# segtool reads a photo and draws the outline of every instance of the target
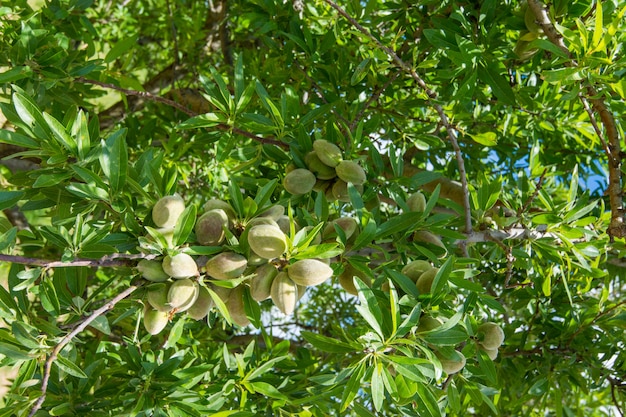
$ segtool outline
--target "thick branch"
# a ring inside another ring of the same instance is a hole
[[[618,237],[626,237],[626,226],[624,222],[625,211],[623,203],[621,172],[621,147],[619,134],[615,118],[598,92],[592,85],[586,85],[587,98],[582,97],[586,110],[590,113],[584,100],[589,100],[593,109],[598,115],[605,129],[606,139],[600,133],[595,122],[595,117],[591,117],[594,128],[602,141],[607,154],[609,177],[608,191],[611,210],[611,220],[607,232],[611,238]],[[528,0],[529,7],[533,12],[538,23],[542,28],[547,38],[561,50],[570,60],[566,65],[575,68],[578,64],[548,15],[545,5],[537,0]]]
[[[471,208],[469,197],[469,193],[466,172],[462,155],[457,138],[456,131],[451,124],[442,106],[434,101],[437,97],[437,93],[428,87],[424,80],[416,73],[414,69],[400,58],[393,49],[386,46],[370,33],[369,30],[361,25],[341,7],[331,0],[323,0],[328,4],[347,20],[354,27],[370,39],[383,51],[404,71],[408,73],[428,97],[431,105],[438,114],[444,127],[445,127],[448,138],[455,152],[463,193],[463,205],[465,213],[465,232],[469,235],[472,231]]]
[[[29,414],[29,417],[33,417],[41,407],[45,401],[52,365],[57,358],[59,354],[66,345],[71,342],[74,337],[84,330],[96,319],[111,309],[120,301],[126,298],[141,286],[141,284],[133,285],[123,291],[100,308],[94,311],[91,315],[87,317],[71,332],[64,337],[54,348],[45,363],[41,389],[42,393],[33,406]]]
[[[71,267],[126,267],[134,265],[136,259],[153,259],[156,255],[134,254],[116,254],[108,255],[98,259],[75,259],[71,261],[61,261],[35,258],[25,257],[17,255],[10,255],[0,254],[0,262],[4,262],[48,268]]]

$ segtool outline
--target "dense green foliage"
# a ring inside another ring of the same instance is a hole
[[[622,216],[619,142],[624,133],[626,57],[625,5],[617,0],[556,0],[547,9],[548,23],[536,12],[544,6],[535,0],[348,1],[336,4],[329,0],[10,0],[0,2],[0,366],[10,375],[8,392],[0,398],[0,415],[217,416],[623,416],[626,409],[626,275],[623,236],[606,232]],[[144,327],[148,294],[170,283],[151,283],[135,268],[140,258],[161,259],[184,251],[197,261],[199,274],[184,282],[207,291],[215,305],[206,319],[195,320],[186,312],[163,313],[168,322],[163,330]],[[280,289],[272,289],[272,300],[256,301],[251,286],[253,249],[273,240],[269,251],[281,254],[271,261],[284,275]],[[318,258],[330,263],[334,276],[321,284],[308,287],[290,315],[290,299],[276,299],[295,287],[294,280],[327,274],[318,263],[310,277],[293,266],[297,260]],[[228,202],[223,236],[208,238],[203,246],[193,227],[211,198]],[[152,217],[152,208],[161,197],[178,193],[186,205],[169,241]],[[250,221],[278,205],[288,217],[283,235],[248,239]],[[216,279],[208,274],[207,260],[218,253],[235,252],[247,260],[248,270]],[[367,177],[353,165],[310,167],[313,143],[323,139],[339,147],[339,158],[357,162]],[[485,322],[495,322],[505,333],[496,357],[486,351]],[[407,264],[418,259],[433,269],[432,284],[416,283]],[[290,170],[311,168],[319,180],[311,192],[304,176],[283,188],[283,179]],[[240,305],[219,301],[223,288],[237,288]],[[331,221],[347,216],[357,221],[353,236]],[[466,359],[465,366],[457,372],[450,360]]]

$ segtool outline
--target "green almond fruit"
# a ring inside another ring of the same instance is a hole
[[[181,279],[173,282],[169,289],[167,298],[170,306],[178,312],[182,312],[191,307],[196,300],[199,294],[199,285],[196,281],[186,278],[188,279]]]
[[[206,287],[200,286],[197,298],[191,307],[187,310],[187,314],[192,318],[196,320],[201,320],[206,317],[211,309],[214,305],[214,302],[211,296]]]
[[[416,286],[420,294],[425,294],[430,292],[435,278],[439,270],[438,268],[431,268],[420,275],[420,276],[416,282]]]
[[[172,256],[168,255],[164,257],[162,265],[164,271],[171,277],[177,279],[189,278],[198,275],[198,270],[196,262],[190,255],[183,253],[179,253]]]
[[[345,265],[344,270],[338,277],[338,281],[341,287],[347,292],[352,295],[358,295],[358,290],[354,283],[354,278],[355,276],[362,280],[365,284],[369,286],[371,285],[371,281],[370,277],[364,274],[364,273],[348,263]]]
[[[225,239],[225,231],[229,226],[229,218],[225,211],[221,209],[212,209],[200,216],[195,225],[195,232],[197,240],[201,245],[216,246],[221,244]]]
[[[169,320],[169,316],[167,312],[163,312],[156,310],[152,308],[148,305],[144,306],[143,319],[143,323],[145,328],[151,335],[155,335],[161,332],[167,325]]]
[[[326,165],[332,168],[336,167],[343,159],[343,155],[341,149],[336,145],[325,140],[321,139],[313,141],[313,147],[320,161]]]
[[[304,161],[308,169],[315,175],[318,180],[328,180],[336,177],[336,173],[334,168],[322,162],[315,151],[311,151],[305,155]]]
[[[253,299],[259,302],[264,300],[270,298],[272,282],[278,273],[278,270],[271,264],[266,264],[256,268],[250,280],[250,293]]]
[[[419,230],[414,233],[413,237],[414,241],[416,241],[428,243],[439,247],[443,249],[447,252],[447,249],[439,237],[428,231],[424,230]]]
[[[499,349],[497,348],[491,349],[481,348],[480,350],[486,353],[489,358],[493,361],[498,357]]]
[[[426,198],[422,193],[418,191],[410,195],[406,202],[408,207],[411,212],[424,212],[426,207]]]
[[[271,290],[271,297],[274,303],[284,315],[288,315],[292,314],[298,299],[298,291],[297,284],[292,280],[291,280],[286,272],[282,271],[277,274],[272,283]]]
[[[503,331],[500,326],[493,322],[487,322],[478,326],[477,333],[480,339],[479,343],[483,348],[488,349],[497,349],[503,344],[505,336]]]
[[[277,227],[270,225],[258,225],[251,228],[248,232],[247,240],[250,247],[256,254],[264,258],[269,259],[279,258],[281,256],[286,252],[288,246],[286,235]]]
[[[227,215],[231,223],[236,217],[235,211],[230,204],[222,200],[218,199],[209,199],[203,206],[203,211],[206,212],[216,209],[220,209],[224,211]]]
[[[240,254],[232,252],[223,252],[209,259],[206,264],[206,271],[208,275],[215,279],[222,280],[227,280],[236,278],[242,275],[248,265],[247,258]]]
[[[341,229],[342,229],[346,237],[346,239],[350,239],[358,229],[358,223],[354,218],[350,217],[343,217],[336,219],[326,225],[322,231],[322,235],[324,239],[332,238],[337,236],[336,230],[334,226],[337,225]]]
[[[257,216],[258,217],[268,217],[276,221],[277,219],[283,215],[285,211],[285,207],[280,205],[276,205],[269,208]]]
[[[362,167],[356,162],[347,160],[345,161],[341,161],[335,168],[338,177],[342,180],[348,183],[351,183],[355,185],[363,185],[366,181],[366,174]]]
[[[449,358],[444,357],[438,353],[437,355],[439,359],[442,366],[443,371],[449,375],[460,372],[466,364],[466,358],[461,352],[455,351],[453,357]]]
[[[229,314],[231,318],[234,323],[241,327],[245,327],[249,325],[250,321],[245,311],[245,304],[243,296],[244,286],[240,285],[232,289],[231,294],[226,304]]]
[[[137,270],[142,274],[143,278],[153,282],[163,282],[169,280],[169,276],[163,269],[161,261],[143,259],[138,262],[137,266]]]
[[[293,195],[301,195],[309,193],[312,190],[316,183],[316,177],[311,171],[301,168],[297,168],[290,172],[284,177],[283,184],[286,191]]]
[[[283,215],[276,219],[276,222],[281,231],[286,235],[290,235],[291,231],[291,220],[288,215]],[[294,228],[296,232],[301,229],[300,228],[296,222],[294,220]]]
[[[146,298],[149,304],[155,309],[162,312],[168,312],[172,310],[172,307],[169,303],[168,297],[169,285],[161,284],[153,288],[149,288],[146,294]]]
[[[320,284],[332,277],[333,271],[331,267],[320,260],[314,259],[302,259],[304,260],[299,260],[288,266],[287,270],[288,276],[292,281],[299,285],[306,286],[315,286]]]
[[[441,322],[437,319],[431,316],[427,315],[424,315],[420,318],[417,330],[418,333],[424,332],[428,331],[433,330],[441,326]]]
[[[431,264],[427,261],[421,260],[416,260],[406,264],[400,272],[410,278],[413,282],[417,282],[418,278],[425,272],[433,268]]]
[[[182,198],[178,195],[172,195],[163,197],[157,201],[152,211],[152,217],[155,224],[159,227],[174,227],[178,219],[184,210],[185,208],[185,204]]]

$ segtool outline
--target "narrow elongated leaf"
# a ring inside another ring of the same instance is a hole
[[[29,97],[18,92],[14,92],[13,95],[13,103],[16,111],[21,120],[28,126],[29,126],[38,137],[42,139],[50,139],[51,135],[47,123],[43,116],[41,111],[33,100]]]
[[[365,362],[362,361],[357,365],[350,378],[346,386],[342,396],[341,409],[342,412],[346,410],[357,394],[361,386],[361,380],[365,372]]]
[[[63,125],[57,120],[53,117],[47,113],[43,113],[43,117],[47,123],[52,133],[55,140],[68,151],[73,155],[77,155],[77,146],[74,140],[68,133]]]
[[[11,131],[4,129],[0,129],[0,143],[4,143],[12,145],[19,147],[29,148],[34,149],[39,148],[40,145],[38,141],[34,139],[24,135]]]
[[[176,225],[174,229],[173,239],[174,245],[178,246],[184,244],[194,228],[196,220],[197,209],[195,205],[187,206],[181,215],[178,219]]]
[[[120,129],[109,136],[105,141],[101,140],[102,152],[100,158],[100,162],[102,169],[109,181],[109,185],[113,193],[116,193],[122,189],[125,184],[126,180],[128,165],[128,156],[125,138],[127,131],[126,129]]]
[[[65,372],[73,376],[80,378],[88,378],[86,374],[75,364],[66,358],[60,355],[58,355],[54,363],[60,369]]]
[[[309,332],[302,332],[301,334],[307,342],[311,343],[314,347],[323,351],[333,353],[339,353],[341,354],[355,352],[360,348],[352,346],[348,343],[332,338],[320,334]]]
[[[12,207],[24,197],[26,193],[22,191],[0,191],[0,210],[3,210]]]
[[[385,338],[383,330],[383,320],[382,313],[375,296],[370,288],[358,277],[354,277],[353,279],[358,292],[359,299],[361,304],[356,306],[357,311],[359,312],[372,328],[383,339]]]

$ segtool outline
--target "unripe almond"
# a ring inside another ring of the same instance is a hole
[[[292,280],[291,280],[286,272],[282,271],[277,274],[273,281],[271,288],[271,297],[275,305],[286,315],[292,314],[295,309],[295,306],[298,299],[298,292],[296,283]]]
[[[363,185],[366,180],[366,174],[362,167],[360,167],[358,163],[354,161],[341,161],[335,168],[337,175],[341,180],[351,183],[355,185]]]
[[[150,281],[155,282],[162,282],[167,281],[170,277],[163,269],[161,261],[153,260],[142,259],[137,263],[137,268],[144,278]]]
[[[145,305],[143,313],[143,323],[145,328],[151,335],[155,335],[161,332],[166,326],[169,320],[169,316],[167,312],[163,312],[153,309],[150,305]]]
[[[148,303],[155,309],[162,312],[167,312],[173,309],[169,304],[168,295],[169,285],[159,284],[155,287],[149,288],[146,296]]]
[[[486,349],[496,349],[502,345],[505,337],[503,330],[500,326],[493,322],[487,322],[480,325],[477,330],[480,338],[479,344]]]
[[[270,225],[280,229],[279,225],[278,224],[275,220],[270,217],[255,217],[251,219],[246,223],[246,230],[250,230],[253,227],[259,225]]]
[[[256,268],[250,280],[250,292],[253,299],[260,302],[270,297],[271,295],[271,289],[272,283],[279,271],[271,264],[266,264]]]
[[[276,219],[276,222],[281,230],[285,235],[289,235],[291,231],[291,221],[288,215],[283,215]],[[294,220],[294,228],[296,232],[300,229],[297,223]]]
[[[348,184],[344,181],[338,178],[334,183],[331,190],[331,194],[330,198],[327,194],[327,198],[331,199],[335,199],[344,202],[350,202],[350,200],[348,188]],[[363,185],[353,184],[358,192],[361,193],[363,192]]]
[[[418,333],[423,332],[429,331],[437,328],[441,326],[441,322],[439,320],[428,315],[424,315],[419,319],[419,324],[417,330]]]
[[[414,282],[417,282],[418,278],[425,272],[432,269],[432,265],[428,262],[423,260],[416,260],[411,262],[404,266],[401,272],[408,277]]]
[[[313,141],[313,147],[320,161],[332,168],[336,167],[343,159],[342,152],[340,148],[334,144],[322,139]]]
[[[164,271],[171,277],[177,279],[192,277],[198,275],[198,269],[194,259],[189,255],[185,253],[179,253],[172,256],[168,255],[164,257],[162,266]]]
[[[242,275],[247,267],[247,259],[243,255],[232,252],[223,252],[209,259],[206,264],[206,273],[213,278],[221,280],[227,280],[236,278]]]
[[[287,249],[287,240],[285,235],[279,228],[269,225],[258,225],[253,227],[249,230],[247,239],[250,247],[257,255],[267,259],[272,259],[280,257]]]
[[[406,202],[408,207],[411,212],[424,212],[426,205],[426,201],[425,197],[422,193],[418,191],[410,195]]]
[[[492,361],[496,359],[498,356],[499,349],[497,348],[491,349],[481,348],[480,350],[484,351],[487,355]]]
[[[250,321],[246,314],[244,300],[243,296],[244,286],[240,285],[232,289],[230,296],[226,304],[228,311],[233,322],[239,326],[244,327],[250,324]]]
[[[152,217],[155,224],[159,227],[174,227],[178,219],[186,207],[183,200],[179,195],[172,195],[163,197],[157,201],[152,211]]]
[[[343,217],[336,219],[326,225],[323,230],[322,234],[325,239],[337,236],[337,233],[334,226],[337,225],[341,229],[342,229],[346,237],[346,239],[350,239],[357,230],[358,226],[357,222],[354,218],[350,217]]]
[[[276,221],[277,219],[283,215],[284,215],[285,210],[284,206],[278,205],[276,205],[269,208],[257,216],[260,217],[268,217]]]
[[[224,211],[228,217],[231,222],[237,217],[234,210],[230,204],[222,200],[218,199],[209,199],[203,206],[203,211],[206,212],[210,211],[214,209],[220,209]]]
[[[416,286],[420,294],[425,294],[430,292],[432,288],[432,285],[437,274],[439,270],[438,268],[432,268],[427,271],[421,274],[416,283]]]
[[[415,241],[418,241],[432,244],[436,246],[440,247],[446,251],[447,249],[439,237],[428,231],[423,230],[419,230],[414,233],[413,237]]]
[[[301,195],[309,193],[315,185],[316,181],[315,175],[309,170],[301,168],[297,168],[286,175],[283,182],[283,185],[286,191],[294,195]]]
[[[168,291],[168,302],[170,306],[180,312],[185,310],[191,307],[197,298],[199,293],[199,286],[196,281],[189,279],[182,279],[173,282]]]
[[[200,286],[197,298],[191,307],[187,310],[187,314],[192,318],[196,320],[200,320],[207,316],[209,312],[214,305],[213,299],[205,286]]]
[[[442,366],[443,371],[447,373],[448,375],[452,374],[457,373],[462,370],[466,363],[466,359],[461,352],[455,351],[454,353],[454,357],[448,358],[444,357],[438,353],[437,355],[439,359]]]
[[[313,286],[318,285],[330,278],[332,276],[333,272],[332,268],[326,264],[316,259],[302,259],[304,260],[299,260],[288,266],[287,271],[289,278],[299,285],[308,286]]]
[[[216,246],[221,244],[225,239],[225,229],[227,229],[229,225],[229,219],[225,211],[221,209],[212,209],[203,214],[197,221],[195,225],[195,232],[197,240],[201,245]]]
[[[344,290],[350,294],[354,295],[358,295],[358,291],[354,283],[353,278],[356,276],[369,286],[371,285],[371,279],[366,275],[349,263],[345,265],[344,270],[338,277],[338,281],[341,286]]]
[[[336,173],[334,168],[322,162],[315,151],[311,151],[305,155],[304,161],[310,171],[313,172],[317,179],[323,180],[327,180],[336,177]]]

